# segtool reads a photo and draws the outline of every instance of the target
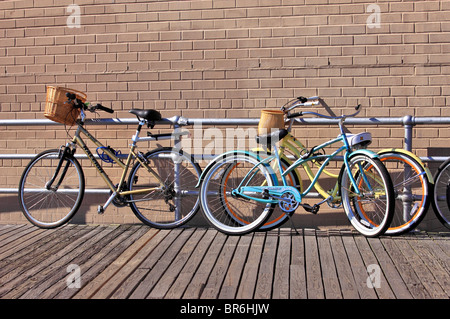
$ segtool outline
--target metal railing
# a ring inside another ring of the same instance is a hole
[[[382,117],[360,118],[348,118],[345,122],[346,125],[359,125],[370,126],[375,125],[404,126],[404,145],[406,150],[412,151],[413,147],[413,130],[415,126],[422,125],[445,125],[450,124],[450,117],[417,117],[408,115],[401,117]],[[252,126],[257,126],[259,122],[259,118],[246,119],[240,118],[223,119],[215,118],[204,119],[202,118],[186,118],[178,116],[170,118],[165,118],[157,122],[158,125],[172,125],[174,130],[186,126],[204,125],[205,126],[235,126],[239,125]],[[47,119],[32,119],[28,120],[0,120],[0,126],[38,126],[63,125]],[[86,119],[85,125],[129,125],[138,124],[137,118],[111,118],[109,119]],[[301,118],[296,120],[296,125],[330,125],[337,124],[339,120],[334,120],[319,118]],[[0,159],[30,159],[37,154],[0,154]],[[419,157],[424,162],[444,162],[449,157],[440,156]],[[0,193],[17,193],[17,188],[0,188]],[[194,158],[209,159],[213,158],[215,155],[204,156],[203,154],[192,154]],[[109,192],[109,190],[97,189],[91,189],[86,192],[98,193]],[[83,154],[79,154],[75,157],[82,159],[88,157]],[[311,197],[315,197],[314,193]]]

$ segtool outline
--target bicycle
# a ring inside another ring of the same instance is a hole
[[[435,183],[433,193],[433,199],[432,204],[434,212],[438,219],[445,227],[450,229],[450,157],[440,165],[434,177],[435,179]]]
[[[383,149],[377,152],[382,162],[388,170],[393,183],[395,195],[395,212],[390,227],[386,230],[385,235],[399,235],[413,230],[424,218],[430,205],[431,199],[429,195],[433,181],[433,177],[429,170],[415,154],[403,149]],[[279,154],[284,169],[292,164],[292,159],[296,160],[309,150],[295,137],[291,134],[292,126],[294,119],[290,119],[287,129],[289,133],[280,141]],[[322,186],[318,180],[314,185],[318,197],[324,199],[332,195],[333,201],[327,201],[330,208],[341,208],[341,199],[338,193],[339,185],[337,181],[332,189],[327,191]],[[280,226],[288,220],[287,214],[277,208],[266,223],[259,228],[263,230],[270,230]],[[289,109],[293,106],[315,106],[321,104],[321,99],[317,96],[308,98],[300,97],[290,101],[280,109]],[[359,134],[347,134],[347,138],[351,140],[352,147],[366,148],[371,142],[371,136],[368,132]],[[287,178],[291,185],[296,186],[301,192],[303,189],[302,178],[298,168],[291,171]],[[304,163],[301,167],[308,179],[312,182],[314,178],[313,167],[320,168],[320,161],[311,161],[311,166]],[[320,206],[303,206],[306,211],[316,214]],[[339,175],[326,169],[322,172],[333,179],[338,180]],[[271,167],[279,175],[275,166]],[[256,149],[257,153],[264,150]]]
[[[155,228],[173,228],[184,224],[190,220],[199,209],[198,194],[193,189],[201,173],[200,166],[194,161],[193,157],[179,149],[167,147],[156,148],[144,154],[137,150],[137,143],[145,141],[180,139],[184,132],[176,132],[172,134],[152,134],[148,132],[146,137],[139,136],[144,125],[152,129],[157,121],[161,120],[161,113],[155,110],[147,110],[133,109],[128,111],[138,118],[137,132],[132,136],[129,153],[124,163],[120,158],[119,153],[110,147],[106,147],[93,136],[84,126],[87,111],[94,112],[100,110],[110,113],[115,111],[100,104],[93,106],[80,100],[75,94],[67,92],[66,96],[70,111],[67,116],[79,113],[81,118],[75,121],[77,127],[72,140],[59,148],[41,152],[27,164],[20,180],[18,196],[20,206],[26,218],[33,224],[41,228],[55,228],[68,222],[76,213],[80,207],[85,193],[85,177],[81,166],[75,156],[77,147],[82,149],[110,190],[110,194],[105,204],[98,206],[97,213],[102,214],[110,204],[120,207],[129,206],[140,221]],[[115,185],[84,141],[81,134],[96,144],[98,157],[106,162],[118,164],[123,169],[119,182]]]
[[[329,194],[324,200],[312,207],[302,202],[304,197],[311,191],[327,164],[343,151],[344,163],[341,168],[335,195],[339,194],[346,213],[354,228],[367,237],[375,237],[384,233],[389,226],[394,212],[394,194],[392,182],[386,169],[376,153],[362,148],[353,151],[342,126],[346,118],[355,116],[362,110],[359,104],[354,114],[335,117],[329,117],[313,112],[288,113],[297,106],[293,106],[286,111],[289,120],[307,114],[338,120],[341,133],[338,137],[315,147],[303,154],[293,163],[283,168],[282,161],[276,144],[290,133],[285,129],[279,129],[269,134],[257,136],[257,142],[269,150],[273,147],[274,151],[270,153],[262,152],[257,153],[240,150],[230,151],[216,157],[204,170],[197,185],[200,189],[200,202],[204,216],[214,228],[229,235],[238,235],[245,234],[257,229],[265,223],[277,205],[288,217],[300,206],[312,211],[325,202],[333,203],[334,199],[333,194]],[[303,191],[288,183],[287,179],[294,180],[290,173],[299,166],[318,159],[322,162],[309,187]],[[330,155],[319,153],[323,148],[339,142],[344,144]],[[274,163],[281,176],[281,185],[270,163]]]

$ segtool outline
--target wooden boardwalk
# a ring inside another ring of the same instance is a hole
[[[450,295],[450,234],[417,233],[398,237],[383,237],[371,240],[350,231],[337,231],[299,230],[299,236],[292,229],[281,229],[268,232],[259,232],[240,237],[224,235],[212,229],[198,228],[183,228],[171,230],[157,230],[141,225],[115,225],[111,226],[69,225],[53,230],[42,230],[30,225],[0,225],[0,299],[71,299],[145,299],[241,299],[336,299],[347,298],[402,299],[417,298],[448,299]]]

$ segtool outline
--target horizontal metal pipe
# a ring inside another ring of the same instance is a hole
[[[346,124],[357,125],[402,125],[406,124],[415,125],[442,124],[450,124],[450,117],[423,117],[405,116],[403,117],[395,117],[347,118],[345,121]],[[211,118],[207,119],[201,118],[187,118],[175,116],[171,118],[164,118],[155,124],[172,125],[212,125],[258,125],[260,118]],[[21,120],[0,120],[0,126],[28,126],[51,125],[63,125],[47,119],[23,119]],[[125,125],[138,124],[137,118],[102,118],[100,119],[87,119],[84,124],[91,125]],[[298,125],[304,124],[317,125],[328,125],[337,124],[339,120],[335,120],[320,118],[297,118],[295,122]]]

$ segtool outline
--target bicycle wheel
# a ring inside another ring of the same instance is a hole
[[[292,216],[294,212],[287,213],[282,211],[278,206],[275,206],[273,211],[268,219],[258,230],[264,231],[268,231],[276,228],[281,226]],[[231,179],[229,179],[237,165],[230,164],[223,174],[221,178],[221,183],[222,187],[227,188],[226,182]],[[300,189],[300,183],[299,179],[297,175],[293,170],[286,177],[286,181],[288,186],[294,186]],[[218,192],[226,210],[232,217],[233,212],[227,205],[228,201],[227,192],[222,190]],[[275,175],[278,177],[278,185],[282,185],[281,175],[278,172],[278,166],[274,167],[271,165]],[[283,170],[287,169],[289,167],[289,163],[285,159],[280,159]]]
[[[446,227],[450,229],[450,178],[450,159],[449,159],[442,164],[441,164],[438,170],[435,175],[434,180],[434,185],[432,205],[436,216],[442,224]]]
[[[201,174],[201,167],[194,161],[193,157],[180,150],[168,147],[153,150],[145,155],[147,165],[155,172],[157,176],[152,173],[138,161],[133,167],[129,175],[128,184],[129,190],[138,192],[128,196],[128,201],[133,212],[142,222],[152,227],[162,229],[168,229],[180,226],[188,222],[195,214],[199,208],[198,190],[196,192],[195,186]],[[141,192],[146,189],[149,191]],[[162,186],[159,180],[163,182]]]
[[[248,199],[238,195],[233,192],[239,186],[273,186],[273,182],[269,170],[264,164],[258,165],[260,161],[258,157],[244,153],[226,156],[214,164],[207,172],[201,185],[200,194],[200,201],[203,213],[205,217],[213,227],[226,234],[231,235],[240,235],[248,233],[260,227],[268,218],[272,212],[276,204],[260,202],[256,200]],[[262,193],[254,192],[246,195],[263,200],[268,198]]]
[[[409,155],[403,153],[392,151],[380,153],[380,159],[387,169],[393,183],[395,195],[395,210],[393,219],[390,226],[385,233],[391,235],[399,235],[412,230],[422,221],[430,205],[430,198],[429,194],[430,184],[425,169],[414,159]]]
[[[54,176],[61,158],[63,152],[57,149],[42,152],[32,159],[23,172],[18,189],[19,204],[26,218],[33,224],[41,228],[54,228],[62,225],[68,222],[78,210],[83,198],[85,186],[84,175],[80,165],[74,157],[66,154],[57,175]],[[54,181],[48,190],[48,184],[54,177]]]
[[[391,179],[386,169],[379,159],[375,159],[363,154],[357,154],[350,157],[348,161],[350,171],[344,164],[342,172],[340,176],[340,187],[343,206],[348,218],[355,229],[365,236],[370,237],[374,237],[382,235],[388,228],[393,217],[394,207],[394,193]],[[359,195],[351,180],[349,173],[353,176],[359,191]]]

